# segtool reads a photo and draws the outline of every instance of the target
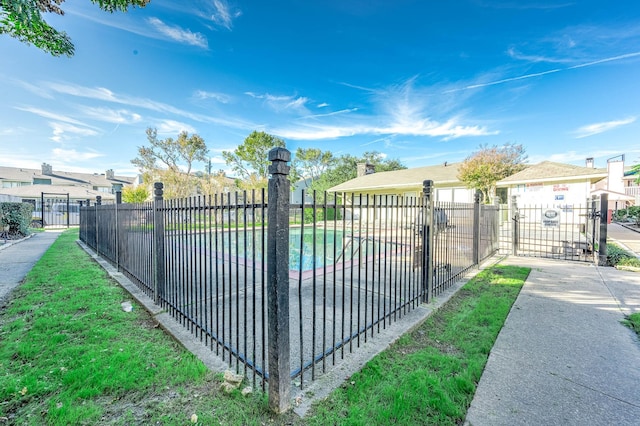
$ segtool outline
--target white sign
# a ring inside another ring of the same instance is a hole
[[[560,210],[554,209],[548,209],[543,211],[541,223],[543,227],[559,227],[560,219]]]

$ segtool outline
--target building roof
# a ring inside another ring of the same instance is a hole
[[[548,161],[545,161],[538,164],[529,166],[523,170],[499,181],[496,186],[506,186],[516,184],[532,183],[562,180],[589,180],[594,183],[607,177],[608,173],[606,168],[592,168]]]
[[[435,186],[450,184],[462,184],[457,176],[459,167],[462,163],[444,163],[444,164],[399,170],[373,173],[355,178],[328,189],[328,192],[345,192],[362,191],[386,189],[404,189],[422,187],[424,180],[432,180]]]
[[[42,193],[50,197],[57,195],[66,197],[69,194],[70,199],[80,200],[84,200],[88,199],[95,200],[96,196],[101,196],[103,200],[115,200],[114,194],[97,191],[89,189],[85,186],[72,186],[35,184],[37,185],[28,185],[10,188],[0,188],[0,194],[16,196],[23,198],[40,199]]]
[[[52,174],[43,174],[41,169],[34,169],[10,167],[0,166],[0,181],[5,180],[25,182],[33,182],[33,178],[40,179],[51,179],[51,185],[86,186],[112,187],[115,184],[129,185],[135,181],[136,177],[117,176],[113,176],[113,179],[108,179],[105,173],[101,174],[81,173],[58,171],[53,171]]]

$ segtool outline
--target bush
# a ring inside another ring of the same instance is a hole
[[[28,235],[32,216],[33,205],[28,203],[2,202],[4,203],[0,203],[0,226],[3,230],[8,227],[8,232],[10,236],[24,236]]]
[[[619,264],[629,266],[640,266],[640,261],[634,256],[625,250],[614,244],[607,244],[607,265],[611,266],[615,266]]]

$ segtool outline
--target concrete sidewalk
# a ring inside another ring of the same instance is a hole
[[[640,311],[640,274],[575,262],[563,262],[543,259],[510,257],[503,263],[531,267],[532,271],[515,303],[493,348],[466,419],[466,425],[640,425],[640,343],[635,333],[620,323],[627,314]]]
[[[45,252],[58,237],[62,231],[47,231],[45,232],[37,233],[26,239],[16,242],[9,242],[0,249],[0,307],[4,305],[7,297],[12,290],[21,283],[26,275]]]

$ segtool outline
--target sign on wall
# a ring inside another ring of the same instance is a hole
[[[559,227],[560,221],[560,210],[556,209],[547,209],[543,211],[541,223],[543,227]]]

